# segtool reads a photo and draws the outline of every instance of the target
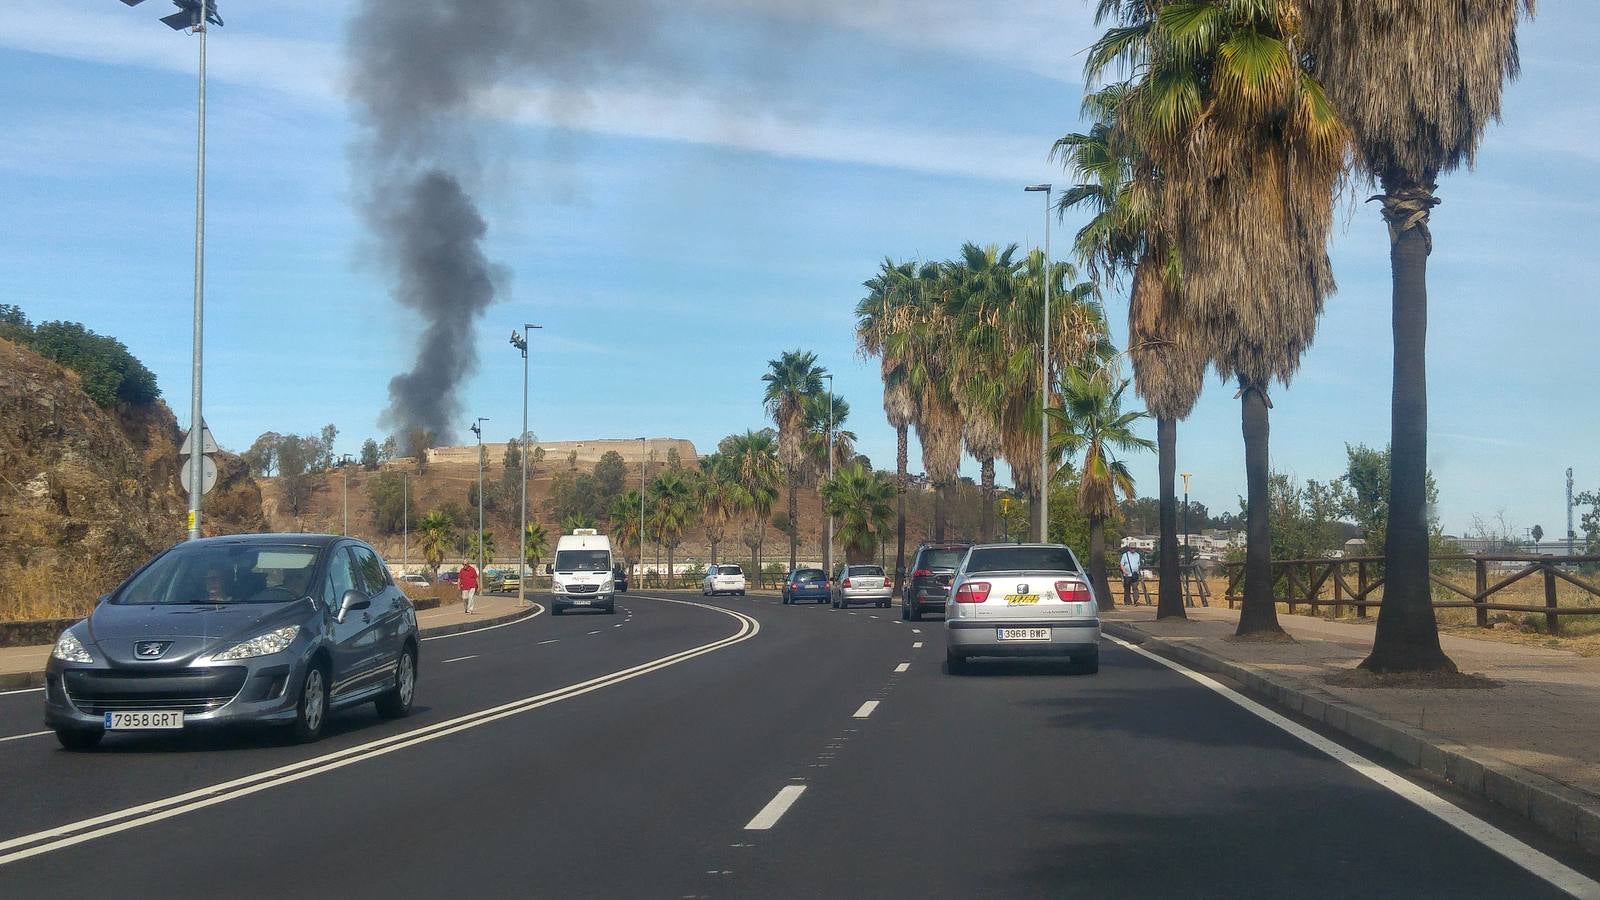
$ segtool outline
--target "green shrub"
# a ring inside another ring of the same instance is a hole
[[[52,320],[33,327],[18,306],[0,303],[0,336],[21,343],[40,355],[76,372],[79,376],[82,390],[102,408],[109,408],[120,402],[135,405],[149,403],[161,396],[154,374],[132,355],[120,340],[96,333],[79,323]]]

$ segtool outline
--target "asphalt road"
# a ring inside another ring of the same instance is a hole
[[[897,610],[784,607],[770,599],[627,594],[617,615],[549,616],[425,643],[416,712],[404,721],[381,721],[368,708],[336,718],[322,743],[289,747],[262,733],[109,738],[95,753],[65,753],[41,730],[38,693],[0,695],[0,896],[240,896],[857,897],[1561,897],[1549,882],[1342,763],[1168,668],[1108,641],[1098,676],[1076,676],[1046,661],[989,666],[966,678],[944,675],[941,624],[900,622]]]

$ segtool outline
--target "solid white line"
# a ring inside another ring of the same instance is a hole
[[[862,719],[869,717],[879,704],[879,701],[874,700],[864,702],[858,710],[853,714],[853,718]]]
[[[441,660],[441,663],[448,663],[467,660],[474,658],[477,658],[477,655],[468,655],[449,659]]]
[[[807,788],[803,785],[789,785],[780,789],[774,797],[745,825],[745,830],[767,830],[773,827]]]
[[[170,818],[317,775],[589,693],[651,673],[753,638],[760,632],[760,623],[750,616],[704,604],[670,598],[644,598],[702,608],[725,614],[739,621],[740,629],[724,638],[582,682],[477,711],[345,749],[164,798],[0,842],[0,852],[25,847],[0,856],[0,866]]]
[[[1119,645],[1183,675],[1312,747],[1436,817],[1531,873],[1575,897],[1600,898],[1600,883],[1574,870],[1466,811],[1357,753],[1294,722],[1207,676],[1121,639],[1107,635],[1108,639]]]
[[[4,737],[0,737],[0,743],[34,737],[49,735],[54,732],[48,730],[15,735]]]
[[[552,639],[538,642],[539,645],[545,645],[555,643],[560,639]]]
[[[534,611],[531,615],[498,624],[475,629],[447,634],[421,638],[422,641],[430,641],[474,634],[518,624],[530,621],[546,611],[542,604],[534,603],[530,606]]]
[[[5,696],[28,693],[39,692],[43,690],[43,687],[35,687],[37,688],[32,688],[13,690],[2,692],[0,692],[0,696]]]
[[[587,635],[591,636],[597,634],[601,633],[600,632],[599,630],[595,630],[588,632]]]
[[[910,663],[908,662],[903,662],[896,666],[894,671],[897,673],[903,673],[909,669]]]
[[[913,649],[919,649],[924,646],[923,642],[919,641],[913,643]]]

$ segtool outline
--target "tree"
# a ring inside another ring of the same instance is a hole
[[[439,567],[454,548],[456,524],[453,518],[446,512],[435,510],[422,517],[418,523],[418,545],[426,563],[436,578]]]
[[[369,507],[372,511],[372,524],[379,533],[389,535],[401,533],[405,528],[405,515],[409,512],[415,522],[416,510],[410,506],[405,495],[404,477],[399,473],[392,471],[383,471],[369,480],[366,487]]]
[[[569,512],[562,520],[561,527],[563,533],[570,534],[579,529],[591,529],[596,528],[596,520],[592,513],[584,511]]]
[[[413,428],[408,431],[404,438],[406,455],[413,458],[419,475],[425,474],[428,467],[428,453],[436,444],[435,434],[425,429],[419,428]]]
[[[710,549],[711,563],[719,562],[718,548],[726,539],[726,526],[737,513],[737,482],[729,460],[720,453],[711,453],[699,458],[700,469],[691,480],[699,513],[698,518]]]
[[[310,497],[314,483],[308,471],[313,453],[307,440],[295,434],[280,435],[274,454],[279,472],[281,495],[284,504],[292,515],[299,516]]]
[[[1281,636],[1273,600],[1270,543],[1268,387],[1274,379],[1287,385],[1313,335],[1325,298],[1334,288],[1326,247],[1331,224],[1333,190],[1342,175],[1349,136],[1309,70],[1311,55],[1302,50],[1298,28],[1302,20],[1288,0],[1243,4],[1228,0],[1196,0],[1184,4],[1105,3],[1117,22],[1090,50],[1087,70],[1092,79],[1120,60],[1137,73],[1118,112],[1160,173],[1153,182],[1155,203],[1171,245],[1168,264],[1182,274],[1182,312],[1196,324],[1219,376],[1238,380],[1249,509],[1244,596],[1238,635]]]
[[[593,468],[593,482],[595,487],[597,506],[601,509],[608,509],[614,499],[623,493],[627,475],[627,467],[621,455],[613,450],[602,455]]]
[[[324,472],[331,470],[336,467],[337,463],[335,452],[335,444],[339,430],[334,424],[327,424],[320,430],[319,435],[315,440],[316,453],[315,460],[312,464],[313,471]]]
[[[667,575],[669,583],[675,572],[674,554],[681,541],[683,530],[694,523],[696,510],[693,489],[678,469],[666,468],[650,485],[647,500],[647,524],[656,540],[667,550]]]
[[[879,473],[854,463],[836,471],[834,477],[822,485],[821,492],[826,512],[836,517],[838,525],[837,537],[845,551],[847,562],[851,564],[870,562],[882,539],[886,537],[893,514],[891,500],[895,494],[894,484]]]
[[[506,444],[502,462],[505,476],[519,478],[522,464],[520,444],[516,438],[510,438]]]
[[[1535,524],[1530,530],[1530,535],[1536,547],[1541,542],[1544,535],[1544,531],[1541,525]]]
[[[1389,529],[1385,539],[1386,581],[1372,652],[1360,666],[1376,672],[1457,670],[1440,646],[1432,602],[1428,560],[1429,533],[1427,509],[1426,266],[1433,244],[1428,225],[1438,175],[1471,162],[1488,121],[1499,117],[1503,85],[1519,71],[1515,28],[1522,17],[1533,15],[1533,0],[1469,0],[1462,2],[1369,3],[1364,0],[1300,0],[1307,46],[1332,105],[1354,132],[1355,159],[1363,172],[1382,186],[1383,217],[1388,226],[1393,284],[1393,382]]]
[[[962,258],[950,264],[948,270],[958,289],[949,296],[956,302],[955,316],[961,323],[952,342],[956,362],[951,368],[952,392],[963,419],[962,437],[968,452],[979,461],[983,501],[977,539],[992,540],[992,512],[995,489],[995,461],[1005,449],[1002,420],[1010,392],[1010,360],[1003,320],[992,312],[1012,305],[1022,264],[1013,258],[1018,248],[1014,243],[1001,251],[995,244],[981,248],[969,242],[962,247]]]
[[[767,519],[776,501],[781,480],[776,439],[770,429],[729,436],[719,447],[727,459],[733,482],[730,492],[731,509],[745,518],[745,523],[741,529],[741,540],[752,552],[751,572],[759,572]]]
[[[278,450],[284,437],[276,432],[267,431],[262,433],[241,456],[253,475],[260,477],[271,477],[277,469],[278,461]]]
[[[1380,451],[1362,445],[1346,445],[1347,465],[1345,474],[1338,479],[1342,492],[1341,515],[1355,523],[1369,548],[1385,547],[1389,518],[1391,450],[1387,447]],[[1438,500],[1437,484],[1429,470],[1426,474],[1426,500],[1430,509]]]
[[[524,562],[528,564],[532,573],[537,574],[539,561],[549,554],[549,540],[547,532],[543,524],[536,522],[529,522],[524,535],[523,546]]]
[[[4,336],[24,344],[36,353],[78,373],[81,390],[100,407],[109,409],[119,404],[142,405],[155,401],[160,395],[154,374],[132,355],[120,340],[98,334],[79,323],[60,321],[49,321],[30,328],[19,307],[11,306],[6,320]]]
[[[640,519],[641,507],[639,490],[629,490],[613,500],[607,512],[608,530],[614,548],[623,555],[626,561],[643,563],[642,535]]]
[[[496,547],[493,533],[486,529],[483,533],[483,545],[482,558],[486,560],[492,560]],[[469,558],[475,560],[479,559],[478,533],[475,529],[467,534],[467,550]]]
[[[576,448],[573,448],[569,453],[567,458],[569,470],[575,471],[577,467],[578,457],[578,452]]]
[[[806,473],[802,439],[806,428],[806,399],[822,392],[822,383],[826,370],[816,364],[816,355],[811,352],[795,350],[783,352],[777,359],[767,361],[769,369],[761,378],[765,382],[764,403],[768,414],[778,427],[778,456],[786,475],[789,519],[796,518],[797,488]],[[796,566],[798,544],[797,535],[791,533],[789,543],[790,570]]]
[[[379,460],[386,463],[395,459],[398,454],[398,446],[396,438],[392,434],[385,437],[379,449]]]
[[[891,328],[897,327],[898,310],[903,299],[915,289],[916,272],[913,263],[895,263],[886,258],[881,264],[879,274],[864,283],[869,293],[858,303],[856,335],[858,347],[866,355],[879,357],[883,387],[883,407],[886,417],[896,433],[896,544],[895,585],[898,590],[905,573],[905,501],[908,473],[908,430],[917,410],[907,382],[906,361],[891,345],[889,338]]]
[[[681,470],[683,466],[681,455],[676,447],[669,447],[666,454],[666,465],[668,469],[677,470]]]
[[[378,469],[380,462],[380,448],[375,439],[369,438],[363,442],[360,453],[360,464],[369,471],[374,471]]]
[[[1115,606],[1106,573],[1105,521],[1117,513],[1119,495],[1133,497],[1134,480],[1117,452],[1155,449],[1154,443],[1135,434],[1134,426],[1149,413],[1122,411],[1123,397],[1130,383],[1106,368],[1095,370],[1079,368],[1066,371],[1061,387],[1063,408],[1049,410],[1055,430],[1051,437],[1052,445],[1069,458],[1082,454],[1078,503],[1090,526],[1089,555],[1090,574],[1102,611]]]

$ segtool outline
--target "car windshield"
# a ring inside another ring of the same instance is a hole
[[[205,544],[178,547],[162,556],[128,582],[109,602],[120,605],[209,605],[288,602],[305,597],[321,551],[317,546],[289,544]]]
[[[813,569],[805,569],[796,571],[793,581],[802,582],[810,582],[821,581],[825,579],[825,575],[821,570]]]
[[[612,565],[609,551],[603,550],[585,549],[587,550],[566,550],[557,552],[554,563],[554,569],[559,572],[598,572],[610,570]]]
[[[983,572],[1010,571],[1037,572],[1078,572],[1079,568],[1075,562],[1070,551],[1063,547],[1031,546],[973,548],[965,570],[969,574]]]
[[[729,576],[738,575],[742,575],[742,569],[736,565],[722,565],[718,571],[718,574]]]
[[[882,566],[870,565],[848,567],[847,574],[853,576],[882,576],[885,574]]]
[[[963,556],[967,552],[965,548],[950,548],[940,549],[930,548],[922,551],[918,561],[918,568],[937,569],[948,569],[953,570],[959,566]]]

